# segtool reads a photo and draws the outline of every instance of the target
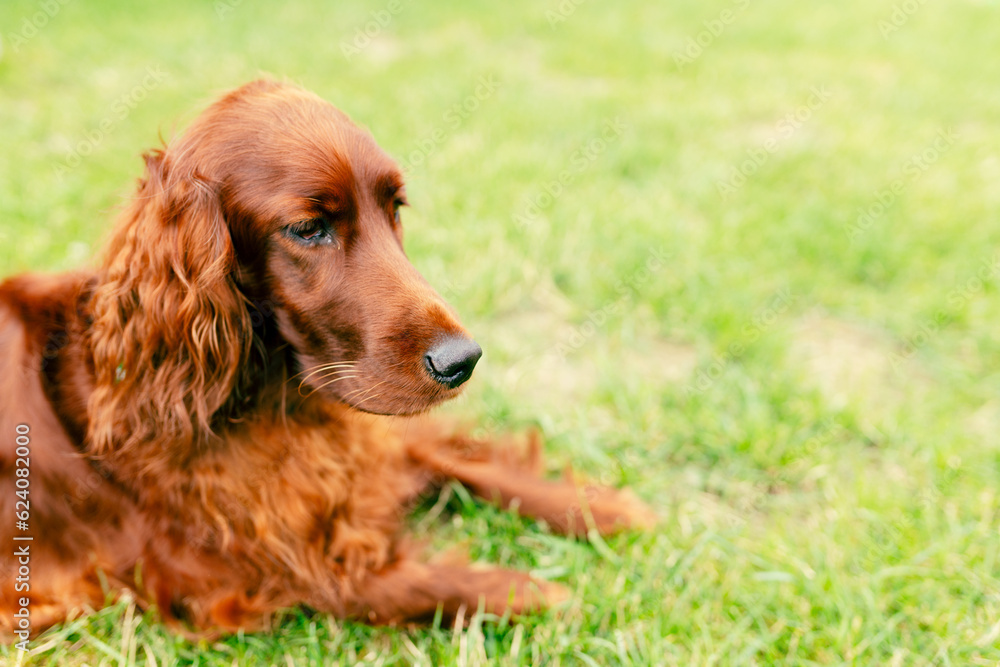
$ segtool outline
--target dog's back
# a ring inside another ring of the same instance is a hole
[[[0,523],[0,541],[14,549],[14,557],[0,573],[0,631],[34,632],[64,617],[67,609],[102,605],[104,596],[97,569],[114,578],[127,562],[136,560],[139,517],[130,503],[81,453],[80,442],[73,437],[85,419],[85,377],[69,377],[87,366],[64,362],[74,351],[68,330],[80,326],[79,304],[90,283],[90,275],[79,273],[56,275],[21,275],[0,284],[0,514],[11,519]]]

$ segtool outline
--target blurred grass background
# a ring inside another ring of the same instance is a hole
[[[535,425],[545,432],[553,472],[568,463],[604,483],[629,485],[664,516],[658,531],[591,544],[551,537],[543,527],[472,502],[455,488],[444,514],[418,512],[412,528],[441,547],[464,545],[476,559],[534,570],[575,590],[571,605],[515,626],[476,615],[467,631],[375,629],[292,612],[273,633],[195,644],[171,635],[125,602],[41,637],[28,657],[3,647],[0,659],[28,664],[295,664],[991,665],[1000,660],[1000,402],[999,283],[1000,275],[1000,4],[995,1],[848,0],[824,4],[763,0],[709,3],[569,0],[340,2],[5,0],[0,6],[0,248],[4,274],[87,265],[140,172],[139,153],[176,134],[217,94],[263,74],[296,81],[345,110],[408,168],[407,250],[417,267],[451,301],[487,352],[465,396],[444,411],[476,421],[486,433]]]

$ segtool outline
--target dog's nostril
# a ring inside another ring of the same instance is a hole
[[[468,338],[455,336],[447,338],[433,345],[424,358],[427,369],[431,377],[439,383],[455,389],[469,379],[476,364],[482,355],[482,350],[476,342]]]

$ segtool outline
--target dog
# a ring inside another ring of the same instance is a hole
[[[452,426],[420,417],[404,420],[384,416],[418,415],[458,394],[483,353],[452,311],[405,257],[400,210],[407,204],[402,172],[371,136],[330,104],[292,84],[261,79],[230,92],[206,109],[178,139],[145,155],[145,170],[95,269],[59,275],[20,275],[0,283],[0,514],[2,625],[7,634],[32,635],[127,592],[143,606],[154,605],[163,621],[183,632],[223,633],[266,628],[276,611],[296,606],[374,624],[405,624],[460,617],[464,610],[516,615],[542,610],[566,596],[563,587],[520,572],[422,556],[404,532],[405,513],[423,493],[453,479],[480,496],[573,535],[649,526],[656,516],[630,492],[542,478],[537,441],[474,439]]]

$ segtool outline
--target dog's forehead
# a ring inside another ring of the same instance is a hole
[[[293,90],[243,101],[241,116],[243,131],[254,139],[250,142],[234,137],[241,150],[226,151],[233,201],[260,222],[275,225],[317,214],[317,205],[327,209],[355,210],[372,206],[383,206],[403,187],[403,175],[398,165],[377,143],[371,134],[330,103],[310,94]]]
[[[301,110],[306,117],[304,123],[292,123],[293,130],[302,142],[304,152],[315,154],[302,157],[307,161],[321,156],[326,160],[333,162],[341,170],[346,169],[355,181],[366,184],[378,182],[392,177],[401,178],[400,170],[397,164],[378,144],[370,132],[352,121],[348,115],[329,102],[305,92],[300,100],[306,108]]]
[[[330,146],[330,152],[337,158],[349,162],[355,178],[362,181],[375,181],[385,178],[387,174],[391,174],[400,172],[398,165],[378,144],[368,131],[356,125],[344,115],[344,122],[338,126],[336,145]]]
[[[394,175],[398,181],[402,177],[398,165],[378,144],[369,132],[352,121],[348,115],[330,103],[315,95],[295,88],[278,87],[246,96],[231,106],[224,105],[220,110],[225,115],[235,115],[235,123],[223,125],[243,128],[240,136],[232,136],[223,142],[240,147],[227,153],[238,160],[234,166],[239,171],[258,168],[286,177],[311,181],[315,179],[330,179],[345,183],[370,184]]]

